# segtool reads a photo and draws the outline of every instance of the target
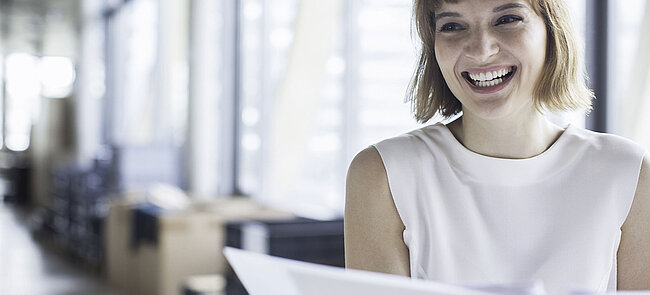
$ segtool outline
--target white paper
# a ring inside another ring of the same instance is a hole
[[[620,291],[604,293],[598,293],[582,291],[574,291],[569,294],[570,295],[650,295],[650,291]]]
[[[485,287],[477,286],[468,287],[422,280],[418,280],[400,276],[326,266],[274,257],[262,254],[231,248],[226,248],[223,252],[247,290],[252,295],[271,295],[275,294],[290,295],[355,295],[362,294],[385,295],[481,295],[507,294],[528,295],[544,295],[545,293],[540,283],[534,284],[525,284],[514,286],[489,286]]]

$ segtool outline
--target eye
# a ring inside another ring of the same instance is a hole
[[[500,17],[498,20],[497,19],[496,25],[503,25],[512,23],[520,21],[524,20],[522,19],[524,18],[514,15],[508,15]]]
[[[456,31],[461,30],[463,29],[461,25],[457,23],[453,23],[447,23],[442,25],[439,30],[441,32],[452,32]]]

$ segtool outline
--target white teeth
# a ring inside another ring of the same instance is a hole
[[[494,80],[488,81],[481,81],[476,83],[478,87],[492,87],[501,84],[503,81],[504,80],[499,78]]]
[[[481,73],[477,74],[469,74],[469,77],[476,82],[483,82],[488,81],[505,76],[506,75],[511,72],[511,69],[502,69],[498,71],[497,71]]]
[[[503,83],[503,79],[499,78],[489,81],[482,81],[476,82],[476,86],[481,87],[490,87],[498,85],[502,83]]]

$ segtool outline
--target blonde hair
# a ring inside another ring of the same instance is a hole
[[[583,51],[577,40],[577,35],[572,25],[568,8],[563,0],[530,0],[535,12],[543,18],[546,26],[547,38],[546,59],[540,76],[534,87],[533,94],[534,104],[538,111],[543,112],[547,110],[553,112],[579,109],[590,110],[594,94],[586,85],[586,73],[583,61]],[[456,3],[458,0],[414,0],[414,25],[422,43],[417,66],[408,89],[407,98],[411,103],[412,110],[417,121],[421,123],[425,123],[439,112],[443,117],[448,118],[462,111],[462,105],[449,88],[443,77],[435,56],[435,28],[434,13],[441,5],[441,1]]]

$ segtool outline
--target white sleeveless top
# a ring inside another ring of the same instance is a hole
[[[403,237],[410,253],[411,277],[461,284],[509,284],[541,280],[548,294],[565,294],[571,290],[610,291],[616,289],[616,257],[621,235],[620,229],[628,214],[634,196],[645,149],[629,140],[614,135],[597,133],[569,125],[552,146],[540,155],[525,159],[506,159],[484,156],[466,149],[441,122],[375,144],[385,166],[391,193],[405,229]]]

